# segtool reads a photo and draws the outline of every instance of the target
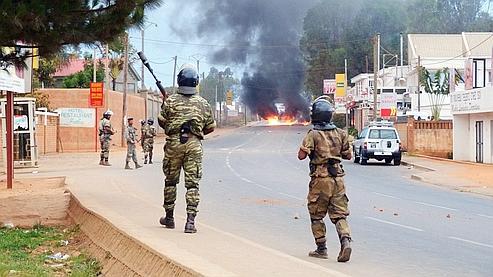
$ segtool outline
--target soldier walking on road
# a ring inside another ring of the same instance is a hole
[[[168,137],[164,148],[163,171],[166,177],[164,191],[164,201],[163,205],[166,215],[160,218],[160,223],[168,228],[175,228],[174,218],[173,214],[175,205],[177,190],[176,186],[179,182],[180,172],[183,167],[185,179],[187,210],[187,221],[185,227],[185,233],[196,233],[195,218],[198,211],[199,199],[199,182],[202,176],[202,159],[203,153],[201,140],[208,134],[214,131],[215,125],[211,107],[205,99],[196,94],[196,88],[199,82],[198,72],[191,66],[183,66],[178,75],[178,81],[179,89],[177,93],[172,95],[163,103],[162,110],[158,118],[159,125],[163,128]]]
[[[115,134],[115,130],[112,127],[110,119],[113,114],[112,110],[107,110],[107,111],[103,113],[103,117],[100,121],[99,128],[99,138],[101,147],[100,162],[99,164],[105,166],[110,166],[108,159],[109,159],[109,150],[110,146],[111,136]]]
[[[141,125],[141,145],[143,153],[144,151],[144,138],[143,140],[144,136],[145,128],[147,124],[146,120],[144,119],[143,119],[140,121]]]
[[[133,125],[133,118],[128,116],[127,121],[128,125],[126,134],[127,146],[127,153],[125,169],[132,169],[129,165],[129,163],[133,160],[136,169],[141,168],[142,166],[138,164],[137,156],[136,151],[137,136],[136,131],[137,130]]]
[[[311,222],[311,226],[317,247],[315,251],[310,252],[308,256],[319,258],[328,259],[326,244],[326,227],[323,221],[328,212],[331,222],[335,225],[340,241],[341,247],[338,258],[338,262],[345,262],[349,261],[351,253],[351,238],[350,229],[345,217],[349,216],[348,203],[348,199],[346,195],[343,177],[345,174],[341,163],[342,159],[350,160],[352,155],[347,133],[337,127],[331,122],[334,109],[331,103],[327,99],[319,98],[314,103],[312,107],[312,119],[313,129],[309,130],[303,141],[298,154],[298,159],[303,160],[308,156],[310,159],[310,174],[311,180],[309,184],[308,202],[308,206]]]
[[[147,124],[143,127],[142,136],[142,145],[144,153],[144,165],[145,163],[146,165],[149,160],[149,164],[153,164],[152,160],[153,156],[153,152],[154,138],[156,135],[156,130],[154,126],[153,127],[154,121],[155,120],[151,118],[147,120]]]

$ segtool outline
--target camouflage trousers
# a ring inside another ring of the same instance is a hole
[[[311,227],[313,235],[317,244],[324,243],[326,242],[326,227],[324,221],[323,221],[327,214],[328,214],[331,221],[335,225],[339,238],[346,237],[350,238],[351,236],[349,226],[345,218],[349,215],[348,204],[348,199],[346,195],[344,182],[342,177],[312,177],[309,185],[308,202],[308,208],[311,220]]]
[[[101,160],[105,160],[107,161],[109,157],[110,141],[110,140],[105,139],[101,139],[100,142],[101,148],[101,152],[100,156]]]
[[[145,139],[142,143],[143,153],[144,151],[145,156],[150,155],[152,156],[153,150],[154,141],[152,140]]]
[[[177,185],[179,181],[181,170],[183,169],[184,173],[186,193],[187,213],[195,215],[198,211],[198,207],[200,199],[199,190],[199,182],[202,176],[202,157],[203,153],[201,141],[195,137],[191,137],[187,143],[183,144],[180,143],[179,139],[168,138],[164,148],[163,171],[165,176],[164,199],[163,207],[166,210],[174,209],[177,195]]]
[[[126,162],[128,163],[132,161],[135,163],[139,162],[138,161],[137,158],[136,149],[136,145],[131,143],[127,143],[127,151]]]

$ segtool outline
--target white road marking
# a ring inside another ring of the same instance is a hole
[[[493,245],[482,243],[460,238],[451,236],[450,236],[447,238],[455,240],[472,244],[479,246],[481,246],[489,248],[493,248]]]
[[[493,219],[493,216],[486,215],[482,214],[477,214],[478,216],[487,218],[492,219]]]
[[[290,198],[302,201],[306,200],[305,199],[294,196],[288,194],[282,193],[280,192],[279,194]]]
[[[374,194],[385,197],[396,199],[401,199],[401,198],[385,194],[377,192],[373,192],[373,194]]]
[[[374,221],[391,225],[396,226],[407,229],[420,232],[423,232],[424,230],[414,227],[400,224],[384,220],[379,219],[372,217],[366,217],[366,218]]]
[[[428,203],[416,201],[412,201],[415,203],[426,206],[438,208],[452,211],[457,211],[457,209],[447,207],[438,205],[436,205]]]
[[[231,172],[237,177],[241,180],[245,182],[256,186],[269,191],[273,191],[273,189],[257,183],[244,177],[240,174],[231,166],[230,159],[230,155],[231,155],[233,151],[229,151],[228,155],[226,157],[226,165]],[[238,146],[236,147],[242,147],[240,146],[242,145]]]

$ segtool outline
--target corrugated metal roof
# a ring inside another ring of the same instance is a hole
[[[488,56],[488,57],[492,55],[493,39],[493,33],[486,32],[484,33],[469,33],[465,32],[467,33],[463,33],[465,39],[466,39],[469,49],[471,53],[471,56],[475,57],[480,56]]]
[[[463,45],[463,39],[461,34],[409,34],[410,43],[412,43],[413,49],[417,56],[425,57],[442,58],[448,58],[457,56],[465,52]]]

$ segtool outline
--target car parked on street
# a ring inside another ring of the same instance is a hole
[[[375,159],[379,161],[385,161],[386,164],[394,163],[396,166],[400,165],[402,156],[401,149],[401,142],[397,131],[393,126],[393,122],[383,121],[369,123],[371,124],[363,129],[353,143],[353,149],[354,163],[359,163],[362,165],[366,165],[369,159]]]

